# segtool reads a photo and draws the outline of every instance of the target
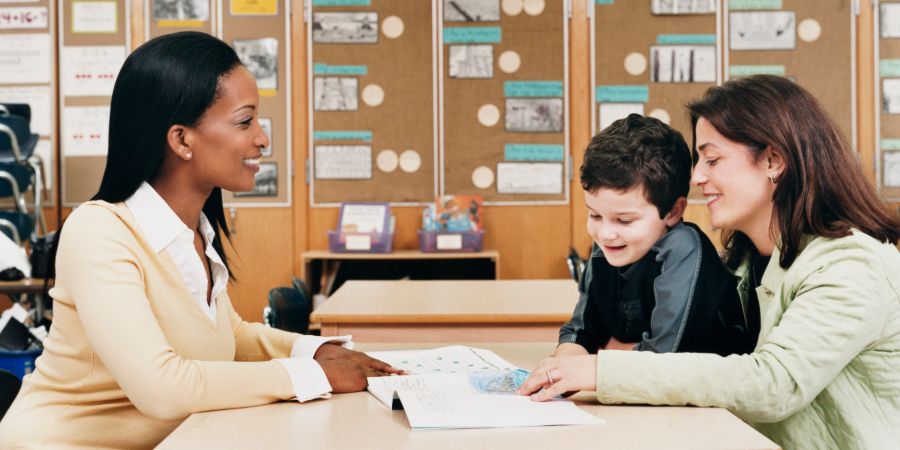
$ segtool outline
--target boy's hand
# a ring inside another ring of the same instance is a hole
[[[585,355],[589,354],[587,350],[579,344],[571,343],[563,343],[559,345],[551,356],[559,357],[562,356],[568,356]]]
[[[586,390],[592,391],[596,389],[596,369],[597,359],[596,355],[580,355],[576,356],[552,357],[544,359],[518,389],[517,393],[521,395],[530,395],[533,401],[545,401],[568,392]]]
[[[634,350],[634,346],[638,344],[636,342],[632,343],[621,342],[614,338],[610,338],[609,342],[604,347],[605,350],[625,350],[627,351]]]

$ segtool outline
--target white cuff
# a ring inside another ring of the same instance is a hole
[[[287,370],[292,383],[293,388],[297,401],[302,402],[319,398],[330,398],[332,388],[322,368],[314,359],[305,357],[296,357],[294,358],[280,358],[274,360],[281,363]]]
[[[320,346],[326,343],[340,343],[344,348],[353,349],[352,335],[323,337],[308,335],[300,335],[293,345],[290,355],[292,357],[308,357],[312,359]]]

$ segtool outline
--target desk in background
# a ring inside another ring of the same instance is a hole
[[[347,280],[360,279],[398,279],[405,277],[413,279],[498,279],[500,274],[500,256],[498,250],[486,250],[479,252],[439,252],[429,253],[413,250],[400,250],[389,253],[337,253],[321,250],[314,250],[301,253],[301,263],[304,273],[304,279],[313,294],[322,293],[329,296]]]
[[[559,327],[570,318],[578,298],[577,284],[571,279],[557,280],[356,281],[348,281],[311,315],[311,320],[321,323],[321,336],[352,334],[356,342],[557,342]]]
[[[506,450],[533,449],[550,450],[562,447],[569,449],[677,449],[710,450],[737,449],[774,450],[779,447],[726,410],[714,408],[626,406],[602,406],[591,394],[583,393],[573,397],[580,407],[607,421],[605,425],[443,430],[410,430],[404,411],[391,411],[367,392],[334,395],[330,400],[317,400],[302,404],[291,402],[248,408],[193,414],[160,444],[159,449],[210,448],[223,449],[271,448],[352,449]],[[494,351],[515,365],[530,369],[555,348],[553,343],[512,344],[474,344]],[[358,345],[363,351],[417,348],[431,348],[435,345],[399,344]]]

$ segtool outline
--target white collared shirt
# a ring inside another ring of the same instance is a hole
[[[200,231],[213,280],[210,298],[207,302],[208,275],[194,247],[194,232],[186,226],[154,188],[144,181],[134,194],[125,201],[141,231],[153,250],[158,253],[164,252],[171,258],[196,305],[208,319],[215,323],[217,314],[216,298],[227,286],[229,272],[212,244],[216,232],[205,215],[200,215]],[[312,399],[329,397],[332,389],[321,367],[313,358],[319,347],[326,342],[342,343],[346,348],[352,348],[351,336],[327,337],[300,335],[292,347],[291,357],[275,359],[287,369],[297,398],[300,402]]]

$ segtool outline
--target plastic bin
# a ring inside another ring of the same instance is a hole
[[[385,232],[380,233],[376,232],[367,233],[353,232],[344,232],[333,230],[328,232],[329,248],[331,252],[338,253],[390,253],[392,249],[393,233]]]
[[[473,230],[461,232],[441,231],[432,231],[418,230],[419,236],[420,250],[423,252],[478,252],[482,250],[484,230]]]
[[[41,354],[42,350],[28,350],[18,351],[0,350],[0,369],[4,369],[13,373],[21,380],[24,376],[33,372],[36,358]]]

